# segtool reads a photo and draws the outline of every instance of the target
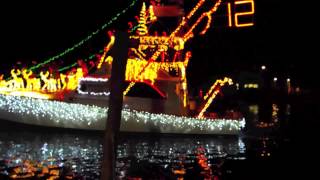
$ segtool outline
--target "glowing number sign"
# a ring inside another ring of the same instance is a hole
[[[253,16],[255,11],[254,2],[253,0],[237,0],[239,1],[229,2],[227,4],[228,26],[231,27],[243,27],[252,26],[255,24],[252,22],[244,21],[244,18],[252,17]],[[246,10],[237,10],[241,8],[241,7]]]

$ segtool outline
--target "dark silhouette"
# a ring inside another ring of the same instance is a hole
[[[129,46],[129,38],[127,33],[118,31],[115,34],[115,38],[116,40],[114,46],[111,50],[111,54],[114,58],[112,65],[112,69],[110,83],[110,90],[109,105],[107,122],[105,131],[104,135],[103,148],[102,172],[101,177],[102,180],[111,180],[115,179],[115,168],[116,150],[118,138],[118,134],[120,129],[121,115],[122,106],[123,102],[123,95],[126,65],[128,56],[127,54]]]

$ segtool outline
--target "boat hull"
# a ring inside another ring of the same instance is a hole
[[[107,113],[108,109],[105,107],[100,107],[96,106],[47,100],[24,97],[0,95],[0,113],[1,119],[22,123],[47,127],[52,127],[67,128],[89,130],[104,130],[106,125]],[[190,117],[151,113],[129,109],[123,109],[122,112],[121,126],[120,131],[125,132],[140,132],[163,133],[186,134],[232,134],[236,135],[240,133],[245,124],[245,120],[217,119],[199,119]]]

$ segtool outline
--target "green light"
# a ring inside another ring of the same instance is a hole
[[[63,67],[57,70],[60,72],[61,72],[76,66],[77,64],[78,63],[73,63],[73,64]],[[84,61],[87,61],[94,58],[95,56],[95,54],[93,54],[88,57],[89,58],[84,59]],[[131,33],[135,31],[139,26],[137,25],[131,29],[130,32]],[[103,53],[104,51],[105,50],[101,50],[97,53]]]
[[[76,66],[78,63],[76,62],[72,64],[58,69],[59,72],[61,72]],[[97,55],[93,54],[91,55],[87,58],[84,59],[85,63],[86,62],[91,59],[92,59]],[[104,50],[101,50],[97,53],[101,53],[105,51]]]
[[[98,29],[76,44],[60,53],[50,58],[48,58],[41,63],[29,68],[29,70],[34,70],[40,68],[40,67],[53,61],[64,56],[69,53],[73,51],[77,48],[84,44],[84,43],[88,41],[95,35],[99,33],[109,26],[115,21],[122,15],[125,13],[132,7],[136,4],[138,0],[133,0],[133,2],[126,8],[119,13],[109,21],[103,25]]]
[[[130,33],[134,32],[139,26],[140,25],[137,25],[131,29]]]

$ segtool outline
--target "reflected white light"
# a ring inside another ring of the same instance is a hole
[[[289,78],[287,78],[287,82],[290,82],[292,80]]]

